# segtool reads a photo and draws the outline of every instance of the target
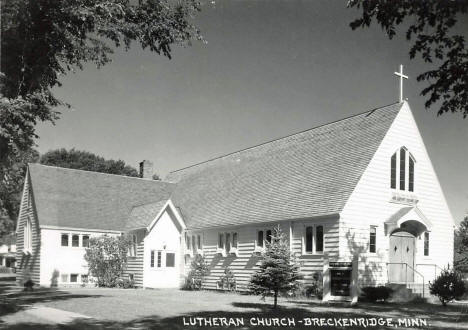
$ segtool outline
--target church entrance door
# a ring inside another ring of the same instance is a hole
[[[402,231],[394,233],[390,236],[389,259],[388,272],[389,282],[394,283],[413,282],[414,278],[414,271],[415,241],[415,237],[407,232]]]

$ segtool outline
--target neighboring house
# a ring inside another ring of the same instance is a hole
[[[16,239],[14,233],[3,238],[0,247],[0,269],[4,269],[7,271],[11,271],[15,268],[16,250]],[[8,268],[9,269],[2,268],[1,266]],[[0,272],[4,272],[2,271],[0,270]]]
[[[324,282],[336,296],[346,295],[350,289],[349,266],[356,273],[358,286],[390,283],[408,283],[432,280],[442,267],[453,262],[453,221],[439,183],[408,104],[404,102],[390,105],[220,157],[170,173],[165,182],[30,164],[27,173],[17,230],[18,248],[17,258],[20,281],[26,274],[42,285],[50,285],[52,277],[58,277],[60,284],[79,283],[87,279],[87,267],[82,255],[90,236],[104,234],[129,235],[133,242],[126,274],[142,287],[180,287],[189,270],[191,261],[196,254],[203,254],[211,270],[204,283],[206,288],[215,289],[227,266],[233,271],[239,289],[245,289],[275,226],[280,225],[289,241],[290,249],[296,254],[307,284],[317,274],[329,268],[332,280]],[[145,177],[151,177],[146,160],[140,168]]]

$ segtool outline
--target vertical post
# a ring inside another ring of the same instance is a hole
[[[423,277],[423,282],[422,295],[423,299],[425,296],[425,282]]]
[[[331,294],[330,289],[331,291],[330,284],[331,286],[330,276],[329,261],[329,257],[328,253],[325,252],[323,255],[323,273],[322,277],[323,281],[323,296],[322,300],[325,301],[329,301],[330,299]]]
[[[408,264],[405,263],[406,268],[405,275],[405,279],[406,287],[408,283],[407,278],[407,272]]]
[[[357,304],[358,300],[359,292],[358,285],[359,265],[359,257],[356,253],[353,257],[352,263],[351,286],[351,305],[353,305]]]
[[[400,103],[403,102],[403,76],[400,76],[400,94],[399,101]],[[400,64],[400,74],[403,75],[403,65]]]

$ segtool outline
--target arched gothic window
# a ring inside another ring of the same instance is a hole
[[[415,182],[415,160],[411,153],[404,147],[402,147],[392,155],[391,160],[390,187],[393,189],[397,189],[404,191],[414,192]]]

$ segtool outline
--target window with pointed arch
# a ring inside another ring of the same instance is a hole
[[[404,147],[402,147],[392,155],[391,160],[390,186],[392,189],[396,189],[404,191],[414,192],[415,184],[415,164],[416,162],[414,156]]]

